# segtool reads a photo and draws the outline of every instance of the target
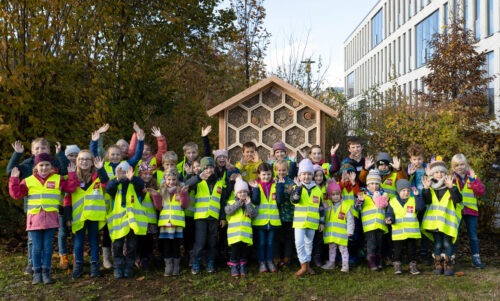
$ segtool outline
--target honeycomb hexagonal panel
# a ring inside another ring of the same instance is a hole
[[[244,125],[248,120],[248,115],[247,111],[242,108],[238,106],[228,111],[228,123],[238,128]]]
[[[273,108],[281,104],[282,102],[282,96],[283,92],[278,88],[276,87],[272,87],[266,91],[262,91],[262,103],[266,105],[271,108]]]
[[[284,128],[292,124],[293,122],[293,118],[294,112],[288,108],[284,106],[274,111],[274,123],[282,128]]]
[[[237,138],[236,131],[233,129],[229,127],[228,127],[227,131],[228,139],[228,146],[230,146],[236,143],[237,142]]]
[[[253,139],[257,139],[258,142],[259,140],[259,131],[256,129],[250,126],[247,126],[239,132],[239,142],[242,144],[246,142],[250,141]]]
[[[259,100],[260,94],[258,94],[243,102],[242,105],[249,109],[253,107],[259,103]]]
[[[316,122],[316,112],[310,108],[308,107],[304,107],[304,108],[298,111],[297,114],[297,122],[304,127],[307,128],[315,124]]]
[[[265,129],[262,133],[262,142],[266,145],[272,148],[274,143],[280,141],[282,141],[282,132],[278,129],[274,127],[269,127],[271,128]]]
[[[238,145],[237,147],[231,148],[228,152],[228,156],[231,163],[234,164],[240,160],[241,160],[242,156],[242,150]]]
[[[313,128],[308,131],[308,143],[312,145],[318,144],[318,141],[317,143],[316,138],[317,128]]]
[[[285,136],[285,142],[295,148],[305,143],[305,133],[303,130],[296,126],[293,127],[286,131]]]
[[[266,125],[272,124],[271,123],[271,114],[269,110],[262,106],[260,106],[255,109],[251,111],[251,123],[256,126],[260,128]]]
[[[285,96],[285,103],[289,105],[294,108],[296,108],[300,106],[301,104],[301,102],[295,99],[287,94]]]

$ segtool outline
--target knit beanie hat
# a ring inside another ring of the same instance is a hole
[[[210,166],[215,168],[214,159],[210,157],[203,157],[200,162],[200,170],[202,171],[206,169],[206,168]]]
[[[323,169],[320,165],[316,164],[313,165],[314,171],[313,175],[315,175],[317,171],[319,171],[323,172],[324,175],[324,171]]]
[[[339,191],[340,193],[341,189],[340,187],[335,181],[331,181],[333,182],[330,182],[327,188],[327,192],[329,196],[332,192],[336,191]]]
[[[299,175],[306,172],[309,173],[314,174],[314,168],[312,163],[311,160],[307,159],[302,159],[299,164],[299,168],[298,175]]]
[[[411,191],[411,185],[409,181],[405,179],[399,179],[396,183],[396,187],[398,194],[401,190],[406,189],[410,189]]]
[[[171,168],[164,171],[164,178],[171,176],[177,178],[179,174],[177,169],[175,168]]]
[[[351,172],[355,172],[355,168],[350,164],[349,163],[346,163],[342,164],[340,169],[339,171],[339,175],[342,175],[344,171]]]
[[[375,161],[378,166],[380,162],[384,164],[387,165],[391,162],[391,158],[389,154],[385,152],[380,152],[377,156]]]
[[[50,162],[52,164],[53,159],[51,155],[47,153],[43,153],[36,155],[34,159],[34,164],[35,166],[39,164],[41,162]]]
[[[216,159],[221,156],[223,156],[228,157],[228,153],[227,150],[221,149],[217,150],[214,150],[213,152],[215,160]]]
[[[441,171],[445,173],[449,172],[448,171],[446,167],[446,164],[442,161],[442,157],[441,156],[437,156],[435,161],[431,162],[430,165],[430,174],[431,176],[435,173],[439,171]]]
[[[380,184],[381,182],[381,178],[378,170],[374,169],[371,169],[367,175],[366,184],[374,183],[376,184]]]
[[[241,191],[249,191],[249,188],[247,183],[240,177],[238,177],[235,182],[234,189],[235,193],[237,193]]]
[[[124,161],[120,162],[116,167],[116,170],[121,169],[122,171],[126,172],[131,168],[130,164],[126,161]]]
[[[285,152],[287,151],[286,145],[283,142],[279,141],[273,144],[273,152],[274,154],[277,150],[281,150]]]
[[[148,173],[153,173],[155,170],[156,169],[155,166],[148,164],[150,163],[142,162],[138,167],[138,172],[139,174]]]
[[[71,154],[75,153],[79,153],[80,152],[80,148],[76,145],[67,145],[65,151],[65,155],[68,156]]]

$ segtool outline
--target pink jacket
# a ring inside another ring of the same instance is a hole
[[[46,212],[42,208],[38,214],[27,214],[26,229],[27,231],[38,230],[42,230],[54,228],[59,228],[59,212]],[[17,199],[22,199],[28,195],[28,190],[24,178],[21,182],[18,177],[10,177],[9,182],[9,193],[12,198]],[[69,172],[67,180],[61,177],[60,186],[61,192],[71,193],[75,191],[78,185],[78,180],[75,172]],[[50,175],[42,179],[35,171],[33,174],[43,185]]]
[[[158,168],[163,165],[162,164],[162,158],[163,154],[167,152],[167,142],[165,136],[162,136],[157,138],[157,153],[153,156],[156,158],[157,168]],[[137,134],[133,133],[129,146],[129,152],[128,150],[129,158],[132,158],[134,155],[137,143]],[[153,158],[152,157],[147,160],[149,161]]]

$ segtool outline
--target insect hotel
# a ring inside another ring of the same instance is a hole
[[[272,76],[261,81],[211,109],[206,113],[211,117],[218,115],[219,121],[219,148],[228,150],[230,160],[234,163],[241,159],[243,142],[256,141],[260,158],[265,162],[272,151],[273,144],[278,141],[284,141],[289,151],[308,150],[313,145],[317,144],[321,145],[325,154],[325,116],[336,117],[338,112],[275,76]]]

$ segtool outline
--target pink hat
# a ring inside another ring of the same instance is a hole
[[[283,142],[279,141],[273,144],[273,153],[277,151],[277,150],[281,150],[285,152],[287,151],[286,145]]]
[[[36,155],[34,159],[34,164],[36,165],[42,162],[46,161],[51,163],[52,164],[53,159],[50,154],[46,153],[43,153]]]
[[[340,192],[341,190],[340,186],[334,181],[333,181],[328,185],[327,190],[328,195],[332,194],[331,193],[335,191],[339,191]]]

